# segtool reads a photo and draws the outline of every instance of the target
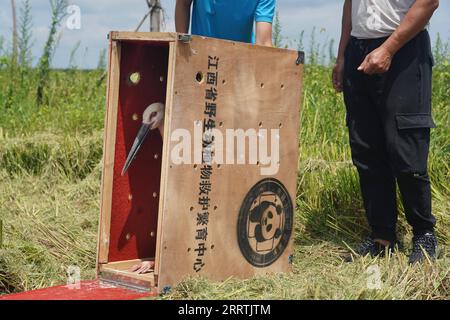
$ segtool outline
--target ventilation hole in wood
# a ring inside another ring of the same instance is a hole
[[[211,250],[215,248],[215,246],[213,245],[211,245]]]
[[[203,78],[203,73],[199,71],[200,72],[197,72],[196,76],[196,80],[199,84],[203,83],[204,76]]]
[[[217,210],[218,208],[217,204],[215,207],[214,205],[214,210]]]
[[[191,212],[194,211],[194,207],[190,207],[190,210]]]
[[[285,88],[284,84],[281,84],[281,89],[284,89]]]
[[[140,82],[141,78],[141,76],[139,72],[133,72],[135,73],[131,73],[129,77],[129,81],[130,85],[136,85]]]
[[[191,250],[191,248],[189,248],[188,247],[187,252],[190,252]]]
[[[222,80],[222,84],[225,85],[226,84],[226,80]]]
[[[219,123],[219,127],[223,127],[224,123],[222,121],[220,122]]]
[[[217,167],[219,169],[221,169],[221,164],[218,164]]]
[[[259,124],[259,127],[261,127],[263,126],[263,122],[259,122],[258,126]]]
[[[264,86],[264,83],[261,83],[260,86],[262,88],[264,88],[265,84]]]
[[[195,170],[198,168],[198,165],[196,164],[193,166]]]

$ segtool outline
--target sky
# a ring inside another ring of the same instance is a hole
[[[80,28],[68,28],[66,19],[62,23],[60,39],[51,66],[58,68],[69,67],[70,53],[80,40],[80,45],[75,58],[75,63],[82,68],[92,68],[97,66],[101,50],[107,47],[107,35],[109,31],[133,31],[147,11],[147,5],[145,0],[70,0],[69,3],[80,7]],[[297,49],[297,40],[302,30],[305,31],[305,45],[307,50],[311,32],[316,27],[318,41],[323,42],[333,39],[337,42],[339,38],[341,16],[343,0],[277,0],[277,6],[282,26],[282,32],[286,42],[292,49]],[[33,54],[35,63],[42,53],[44,44],[48,34],[50,19],[50,9],[49,0],[31,0],[33,23]],[[441,0],[439,8],[432,19],[430,26],[430,32],[434,43],[438,32],[445,39],[450,40],[450,0]],[[6,47],[11,44],[12,20],[10,0],[0,0],[0,37],[4,38]],[[161,0],[166,15],[164,31],[174,31],[174,12],[175,0]],[[148,31],[149,27],[148,21],[142,26],[141,31]],[[16,0],[19,8],[23,0]]]

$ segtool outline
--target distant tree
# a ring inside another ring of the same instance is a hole
[[[44,50],[39,62],[37,94],[36,95],[36,101],[37,105],[41,105],[43,101],[44,91],[48,81],[50,70],[51,59],[57,42],[56,35],[58,28],[66,14],[66,9],[68,4],[66,0],[50,0],[51,10],[51,23],[49,32],[47,40],[45,45]]]
[[[308,63],[311,65],[315,65],[319,63],[320,48],[320,44],[321,43],[316,40],[316,27],[313,27],[312,31],[311,32],[310,42],[309,49],[309,59]]]
[[[77,41],[73,48],[71,50],[69,60],[69,66],[67,66],[71,69],[76,69],[77,66],[76,61],[76,55],[78,50],[79,50],[81,43],[81,41]]]
[[[327,61],[331,64],[334,64],[336,60],[335,49],[335,40],[333,39],[331,39],[329,43],[329,61]]]
[[[303,30],[302,30],[299,36],[298,41],[297,50],[300,51],[304,51],[304,35],[305,31]]]
[[[3,55],[4,51],[3,53],[4,49],[4,37],[2,36],[0,36],[0,56]]]
[[[97,69],[100,70],[105,70],[106,68],[106,62],[107,64],[106,57],[106,52],[107,52],[105,48],[103,49],[101,49],[99,56],[98,64],[97,65]]]
[[[8,65],[8,59],[5,51],[4,50],[4,37],[2,36],[0,36],[0,69],[2,69]]]
[[[11,108],[15,94],[15,90],[17,83],[17,79],[16,75],[18,54],[17,29],[16,1],[15,0],[11,0],[12,18],[12,51],[9,58],[7,60],[7,64],[9,67],[9,78],[12,80],[8,82],[8,87],[4,104],[5,108]]]
[[[12,57],[11,55],[12,61],[12,65],[14,68],[17,64],[18,50],[17,31],[17,24],[16,5],[15,0],[11,0],[12,16],[13,27],[12,30]]]
[[[19,24],[18,46],[19,52],[19,65],[21,69],[25,69],[31,67],[32,61],[32,54],[31,50],[32,44],[32,29],[33,25],[31,13],[31,6],[29,0],[23,1],[20,9]]]
[[[435,63],[436,66],[440,66],[447,65],[450,61],[450,42],[446,42],[445,40],[442,40],[440,33],[438,33],[436,39],[435,43],[433,47],[433,55]]]
[[[32,50],[31,50],[33,43],[32,37],[33,35],[32,30],[33,26],[30,1],[28,0],[24,0],[21,4],[19,11],[18,50],[18,57],[20,80],[20,87],[23,88],[28,85],[29,81],[28,75],[32,66]]]
[[[278,48],[282,47],[282,43],[283,39],[282,34],[282,29],[279,14],[279,13],[277,10],[275,17],[273,28],[273,45]]]

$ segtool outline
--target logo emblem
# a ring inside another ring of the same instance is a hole
[[[238,242],[242,253],[248,262],[254,266],[259,267],[266,267],[272,264],[282,255],[288,244],[291,237],[293,226],[293,205],[288,192],[281,182],[273,178],[269,178],[260,181],[250,190],[244,200],[239,213],[238,224]]]

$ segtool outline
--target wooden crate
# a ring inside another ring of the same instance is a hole
[[[293,250],[292,232],[296,193],[299,144],[299,126],[303,68],[303,54],[295,51],[257,46],[235,42],[173,33],[143,33],[111,32],[110,37],[110,57],[105,124],[102,188],[98,249],[98,270],[100,279],[122,285],[158,292],[166,291],[188,276],[199,275],[219,282],[230,277],[247,278],[259,274],[289,272]],[[181,130],[192,135],[192,149],[203,141],[194,138],[196,131],[202,133],[203,124],[214,125],[217,130],[224,134],[224,146],[227,131],[240,129],[248,133],[256,132],[257,140],[264,136],[263,129],[267,130],[269,151],[277,150],[269,144],[274,138],[279,140],[279,155],[278,170],[270,175],[262,175],[262,170],[268,166],[261,158],[251,159],[249,150],[235,156],[235,162],[205,164],[192,150],[192,162],[178,164],[173,155],[180,142],[174,138],[174,133]],[[165,127],[163,139],[157,131],[152,131],[125,176],[121,176],[121,171],[141,122],[141,116],[146,107],[155,102],[165,102]],[[153,273],[138,275],[126,271],[134,263],[148,259],[155,260],[155,269]],[[243,154],[247,164],[236,164]],[[204,111],[211,110],[213,102],[216,108],[215,115]]]

